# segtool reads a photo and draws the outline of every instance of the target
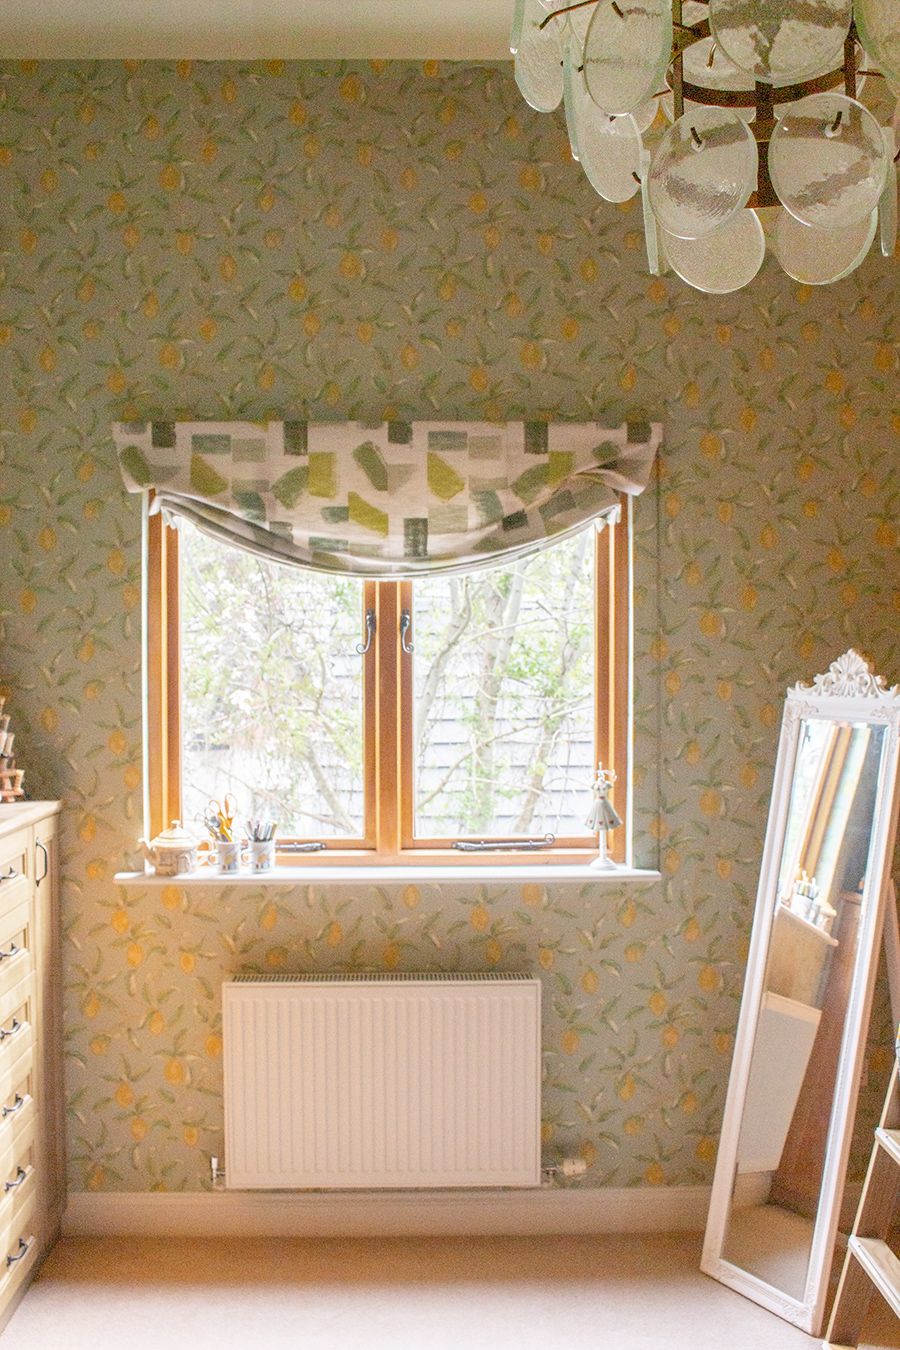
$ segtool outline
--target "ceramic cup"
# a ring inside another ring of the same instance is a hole
[[[262,872],[270,870],[274,866],[276,845],[274,839],[266,841],[249,841],[248,848],[250,871],[255,872]]]
[[[217,841],[216,846],[218,870],[222,873],[235,873],[239,871],[241,851],[240,844],[236,842]]]

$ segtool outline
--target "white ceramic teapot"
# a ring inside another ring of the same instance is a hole
[[[169,876],[193,871],[196,864],[198,841],[184,828],[178,820],[174,820],[169,828],[163,831],[148,844],[143,838],[138,841],[146,861],[151,864],[156,875]]]

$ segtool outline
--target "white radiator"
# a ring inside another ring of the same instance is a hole
[[[540,1185],[540,981],[523,975],[239,976],[223,985],[226,1185],[230,1188],[356,1188],[534,1186]]]

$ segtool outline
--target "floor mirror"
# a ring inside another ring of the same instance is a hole
[[[827,673],[787,691],[746,975],[701,1265],[705,1272],[815,1336],[820,1332],[827,1298],[879,954],[884,939],[897,997],[897,912],[890,872],[897,825],[900,688],[888,688],[859,655],[851,650],[834,662]]]

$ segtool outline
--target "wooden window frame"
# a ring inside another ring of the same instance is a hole
[[[596,854],[596,843],[578,836],[560,837],[551,848],[529,851],[467,853],[452,849],[452,840],[413,836],[413,657],[401,650],[399,627],[401,611],[412,610],[412,582],[365,582],[363,607],[376,611],[376,637],[363,660],[365,825],[361,838],[327,840],[321,853],[300,856],[304,865],[391,864],[481,865],[504,862],[528,864],[589,862]],[[598,531],[595,542],[595,760],[614,770],[618,778],[610,796],[625,825],[610,836],[610,856],[621,864],[628,860],[628,822],[630,817],[631,523],[630,500],[621,503],[618,524]],[[147,797],[151,835],[181,816],[180,671],[180,630],[178,536],[157,513],[148,517],[147,578]],[[298,854],[279,853],[279,862],[297,863]]]

